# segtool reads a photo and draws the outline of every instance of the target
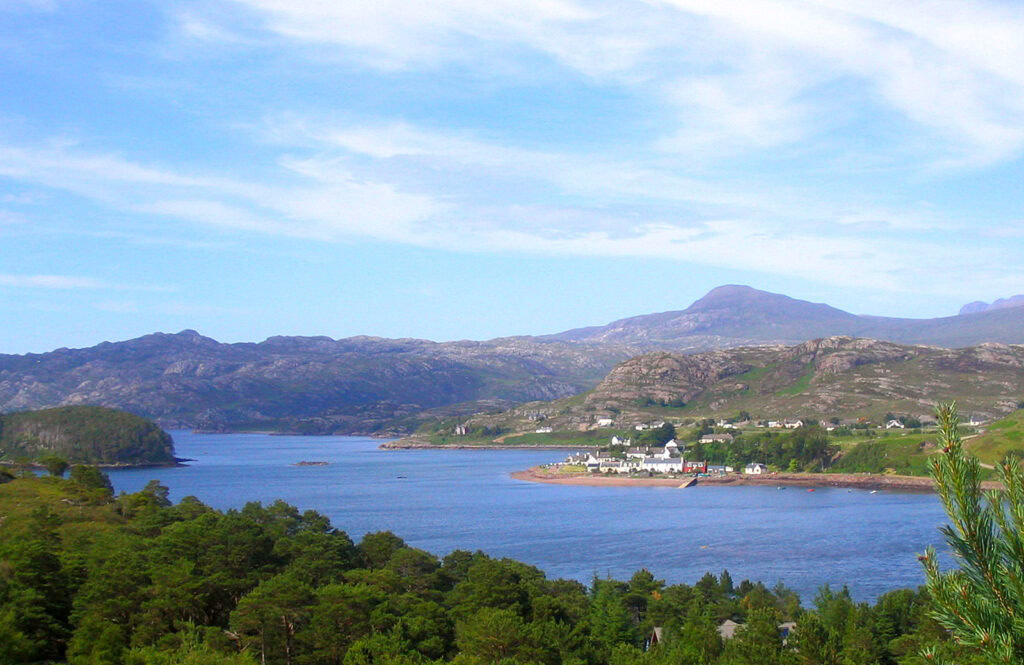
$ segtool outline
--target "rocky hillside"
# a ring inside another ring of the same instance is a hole
[[[576,429],[593,425],[601,418],[613,419],[619,428],[656,419],[682,419],[686,417],[726,417],[745,410],[755,419],[813,418],[818,419],[868,417],[879,421],[888,412],[929,419],[935,402],[956,399],[964,416],[989,420],[1015,410],[1024,393],[1024,346],[990,344],[958,349],[902,345],[889,342],[835,336],[791,346],[744,348],[687,355],[663,352],[645,354],[621,363],[592,391],[572,399],[523,405],[500,415],[477,417],[478,422],[524,432],[536,427],[537,418],[556,429]]]
[[[1024,343],[1024,307],[987,307],[982,311],[955,316],[929,319],[912,319],[855,315],[824,304],[812,303],[743,286],[730,285],[716,288],[684,310],[626,318],[603,326],[576,329],[553,335],[550,339],[625,344],[636,344],[673,350],[705,350],[757,344],[792,344],[827,336],[847,336],[886,340],[901,343],[959,347],[977,345],[985,342]]]
[[[335,340],[324,337],[274,337],[260,343],[225,344],[191,331],[174,334],[155,334],[124,342],[20,356],[0,356],[0,412],[71,404],[97,404],[126,410],[158,420],[164,426],[219,430],[242,429],[281,429],[314,433],[339,432],[403,432],[421,411],[462,404],[461,412],[500,408],[522,401],[565,397],[593,387],[614,364],[636,353],[627,347],[538,341],[515,338],[478,342],[437,343],[420,340],[393,340],[363,337]]]
[[[129,466],[171,464],[175,462],[173,442],[170,436],[150,420],[128,413],[100,407],[74,406],[14,413],[0,416],[0,460],[37,459],[52,455],[60,457],[71,463]]]

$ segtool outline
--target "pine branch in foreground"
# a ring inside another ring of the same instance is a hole
[[[1024,662],[1024,476],[1017,458],[1009,456],[997,468],[1006,492],[982,492],[980,462],[965,452],[958,428],[959,421],[955,402],[938,406],[936,410],[943,450],[931,460],[931,473],[950,522],[942,531],[959,567],[946,573],[940,571],[934,550],[930,548],[921,558],[926,574],[928,590],[934,602],[932,617],[948,630],[957,642],[977,650],[987,664],[1012,665]],[[924,652],[924,656],[931,661],[935,659],[935,652]]]

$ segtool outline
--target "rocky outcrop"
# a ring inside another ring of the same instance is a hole
[[[478,417],[471,424],[499,426],[506,430],[527,429],[540,414],[555,430],[593,427],[599,418],[613,419],[618,427],[667,418],[681,419],[690,416],[732,416],[743,410],[755,418],[772,419],[811,417],[818,419],[867,417],[880,420],[887,412],[929,418],[936,402],[956,399],[963,413],[983,419],[995,418],[1014,410],[1024,389],[1024,346],[989,344],[960,349],[901,345],[888,342],[840,336],[815,340],[792,346],[762,346],[687,355],[661,352],[650,353],[625,361],[613,369],[584,399],[528,404],[498,416]]]

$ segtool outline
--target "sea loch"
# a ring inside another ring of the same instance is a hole
[[[136,491],[155,478],[170,488],[173,501],[190,494],[219,509],[239,508],[249,501],[284,501],[323,513],[356,541],[368,531],[391,530],[414,546],[442,555],[455,549],[482,550],[493,556],[508,556],[540,567],[551,577],[567,577],[587,582],[595,575],[625,579],[642,567],[670,583],[693,583],[706,572],[728,569],[734,578],[786,583],[808,603],[822,584],[847,585],[858,600],[871,600],[891,589],[921,585],[924,577],[915,555],[931,544],[943,549],[938,528],[946,518],[935,495],[820,489],[812,493],[798,489],[706,487],[686,489],[630,487],[579,487],[538,484],[511,479],[508,473],[565,457],[563,452],[548,450],[379,450],[379,440],[354,437],[311,437],[173,432],[178,455],[196,460],[185,467],[110,471],[116,491]],[[300,461],[324,461],[329,465],[297,466]]]

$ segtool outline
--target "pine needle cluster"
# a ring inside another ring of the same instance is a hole
[[[941,529],[959,567],[942,572],[935,551],[931,548],[920,558],[925,568],[928,590],[934,603],[933,618],[949,631],[958,643],[977,650],[985,663],[1011,665],[1024,664],[1024,479],[1018,458],[1010,456],[996,467],[1005,491],[982,491],[982,466],[978,459],[966,453],[958,429],[959,421],[955,402],[938,406],[936,411],[943,450],[931,460],[931,473],[950,522]],[[930,651],[923,654],[929,662],[935,662],[936,654]]]

